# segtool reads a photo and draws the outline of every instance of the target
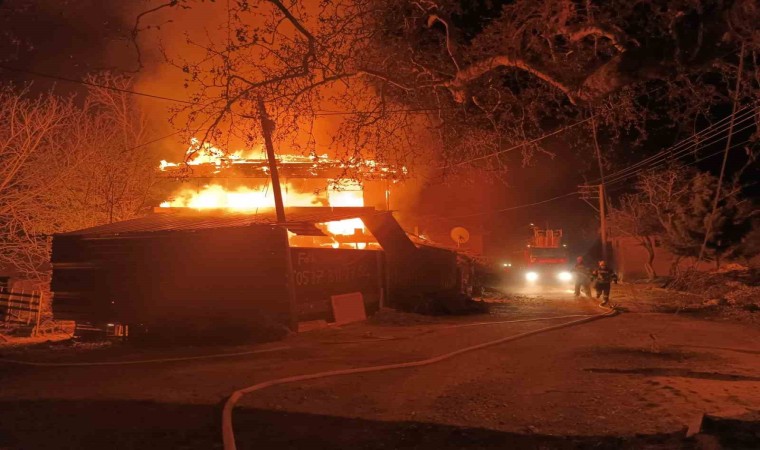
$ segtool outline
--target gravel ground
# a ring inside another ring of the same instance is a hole
[[[240,448],[416,448],[421,449],[498,448],[693,448],[697,441],[683,439],[683,428],[698,422],[703,414],[760,409],[760,328],[751,324],[674,314],[653,313],[651,293],[630,292],[624,284],[613,288],[613,297],[628,313],[495,346],[422,368],[340,377],[271,388],[245,397],[233,415]],[[0,364],[0,449],[53,448],[219,448],[221,403],[232,391],[261,381],[297,374],[425,359],[460,348],[571,320],[523,321],[528,319],[600,313],[594,300],[576,300],[563,291],[519,292],[489,299],[491,314],[460,317],[428,317],[385,311],[363,323],[293,335],[282,341],[261,346],[203,347],[145,350],[116,345],[91,349],[41,348],[13,356],[43,361],[106,361],[147,359],[262,350],[266,353],[217,359],[119,366],[79,367],[34,367]]]

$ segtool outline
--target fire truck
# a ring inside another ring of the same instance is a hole
[[[566,246],[562,241],[563,234],[561,229],[540,229],[534,227],[532,236],[524,251],[522,267],[525,281],[530,284],[538,284],[545,285],[549,284],[560,285],[570,284],[573,280],[573,276],[569,266],[568,252]]]

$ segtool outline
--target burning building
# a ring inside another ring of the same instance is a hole
[[[401,305],[424,294],[461,289],[456,252],[416,245],[387,209],[391,185],[399,172],[388,166],[367,162],[355,167],[322,157],[314,158],[285,156],[280,158],[286,223],[276,220],[269,181],[269,166],[262,160],[234,154],[226,156],[209,145],[186,164],[161,163],[162,175],[194,181],[196,188],[182,187],[148,216],[53,236],[52,270],[53,311],[58,318],[98,324],[115,323],[142,330],[174,329],[190,325],[200,328],[252,327],[264,323],[287,325],[311,320],[336,321],[334,297],[349,294],[356,295],[368,315],[385,305]],[[346,172],[361,170],[364,181],[342,181]],[[232,180],[246,183],[231,187]]]
[[[187,151],[185,162],[180,163],[161,161],[160,172],[163,177],[191,182],[175,191],[172,198],[162,203],[161,207],[188,207],[198,209],[224,208],[249,211],[274,206],[268,161],[263,153],[255,150],[226,153],[211,145],[200,145],[196,141]],[[332,160],[326,155],[281,155],[277,157],[285,206],[370,206],[380,210],[389,210],[393,188],[406,174],[406,168],[398,168],[371,160],[353,161]]]

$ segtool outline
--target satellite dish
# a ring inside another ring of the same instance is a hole
[[[450,235],[454,242],[460,245],[465,243],[469,241],[470,236],[469,231],[462,227],[456,227],[451,230]]]

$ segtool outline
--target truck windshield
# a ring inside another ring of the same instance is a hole
[[[531,248],[530,255],[534,258],[546,259],[550,258],[552,259],[565,258],[567,253],[564,248]]]

